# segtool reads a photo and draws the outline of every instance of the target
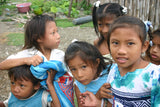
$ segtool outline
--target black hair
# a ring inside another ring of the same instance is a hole
[[[100,61],[99,65],[97,69],[97,76],[99,76],[103,69],[107,68],[107,66],[106,65],[110,63],[105,63],[104,59],[105,59],[101,54],[97,48],[91,44],[83,41],[77,41],[75,42],[70,44],[66,50],[65,53],[65,62],[68,66],[68,62],[72,59],[78,55],[84,62],[91,64],[94,66],[96,63],[97,65],[97,60],[96,60],[97,58],[101,60]],[[108,72],[110,68],[108,67],[109,68],[108,70]],[[108,60],[110,61],[109,58]]]
[[[54,18],[52,16],[46,15],[40,15],[32,17],[32,19],[26,23],[25,28],[25,43],[23,49],[27,49],[33,47],[33,45],[36,49],[41,50],[39,45],[37,41],[39,39],[42,37],[43,38],[45,34],[46,23],[50,21],[51,21],[55,22]]]
[[[149,36],[149,40],[152,41],[152,40],[155,36],[159,36],[160,38],[160,28],[159,28],[155,30],[151,33],[149,34],[152,36]],[[146,52],[146,56],[150,58],[151,58],[150,53],[151,46],[150,44]]]
[[[118,28],[132,28],[136,29],[136,31],[138,34],[142,43],[142,45],[143,45],[147,38],[147,34],[146,27],[143,21],[138,18],[131,16],[122,16],[118,18],[111,24],[111,25],[109,29],[108,35],[107,38],[107,42],[110,50],[110,37],[113,31]]]
[[[103,35],[100,35],[98,29],[98,20],[100,20],[107,16],[110,16],[114,18],[114,17],[118,18],[116,17],[123,16],[125,13],[121,10],[125,9],[117,3],[106,3],[104,4],[103,4],[98,7],[94,6],[92,12],[92,18],[95,31],[100,40],[99,39],[98,45],[100,45],[104,40],[104,39]]]
[[[28,81],[28,80],[32,82],[34,86],[38,84],[41,80],[38,79],[33,76],[30,70],[30,66],[28,65],[20,65],[22,66],[18,66],[10,69],[8,73],[10,79],[11,78],[13,77],[15,81],[24,79],[24,80]]]

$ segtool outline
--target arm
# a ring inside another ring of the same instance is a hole
[[[110,84],[108,83],[104,83],[101,88],[100,88],[96,94],[96,96],[98,99],[102,99],[105,98],[110,99],[114,97],[111,95],[112,91],[108,89],[111,88]]]
[[[80,97],[81,92],[80,92],[78,87],[75,85],[75,92],[77,100],[78,106],[78,107],[82,107],[81,101],[79,100],[81,100]]]
[[[4,103],[2,102],[0,102],[0,107],[5,107]]]
[[[46,83],[47,81],[47,85],[49,89],[49,93],[50,92],[52,98],[51,107],[60,107],[61,106],[57,95],[53,84],[53,80],[56,73],[56,71],[51,71],[53,70],[49,71],[51,72],[47,71],[48,73],[48,77]]]
[[[5,70],[18,66],[26,64],[29,65],[35,65],[33,66],[39,65],[42,61],[43,63],[43,58],[38,55],[34,55],[36,56],[21,58],[11,59],[7,59],[1,62],[0,65],[0,70]]]

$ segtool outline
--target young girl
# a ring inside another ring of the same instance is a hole
[[[108,45],[106,41],[109,27],[110,25],[117,17],[125,15],[127,11],[126,7],[123,7],[116,3],[107,3],[100,5],[100,1],[97,1],[94,5],[93,9],[92,14],[93,23],[95,31],[98,37],[94,42],[94,45],[98,48],[102,55],[104,55],[104,57],[110,58],[112,59],[109,52]]]
[[[107,40],[111,54],[114,60],[117,64],[113,64],[108,76],[107,82],[111,84],[111,88],[114,98],[110,100],[110,104],[111,103],[113,107],[138,107],[143,106],[148,107],[152,106],[153,107],[159,107],[160,105],[160,99],[159,101],[160,95],[160,75],[160,68],[156,65],[148,62],[142,59],[141,54],[146,51],[149,43],[146,39],[146,35],[147,35],[145,24],[139,19],[134,17],[128,16],[124,16],[120,17],[116,20],[114,22],[111,26],[108,34],[108,38]],[[80,100],[84,103],[82,104],[87,105],[87,99]],[[96,98],[93,96],[89,93],[88,97]],[[109,107],[108,104],[107,107]]]
[[[86,42],[78,41],[75,42],[70,44],[65,53],[65,61],[69,68],[73,76],[76,80],[75,81],[75,90],[76,96],[78,100],[78,105],[79,107],[83,105],[80,104],[80,98],[79,100],[80,93],[87,91],[93,92],[95,95],[99,89],[106,81],[108,74],[109,67],[104,61],[104,59],[101,54],[96,47]]]
[[[49,87],[50,92],[51,90],[51,96],[53,96],[53,100],[52,102],[48,102],[47,99],[49,92],[40,87],[40,80],[35,78],[32,74],[30,70],[30,66],[26,65],[21,65],[23,66],[18,66],[13,68],[9,70],[8,74],[10,79],[11,86],[11,92],[9,97],[8,100],[7,100],[2,103],[1,101],[0,106],[3,107],[11,107],[26,106],[31,107],[35,106],[44,107],[55,107],[60,106],[60,104],[57,96],[56,95],[53,84],[52,85],[53,78],[50,78],[53,76],[54,78],[55,73],[51,71],[52,72],[48,72],[48,76],[49,75],[47,80],[47,84]]]
[[[148,52],[147,57],[148,55],[147,59],[153,63],[157,65],[160,65],[160,29],[156,29],[158,30],[153,31],[151,41],[150,46],[147,51]]]
[[[44,61],[45,62],[49,60],[56,60],[61,62],[64,63],[64,52],[60,50],[57,49],[59,45],[60,41],[60,35],[58,34],[58,30],[55,22],[53,17],[52,17],[48,15],[40,15],[38,16],[34,16],[30,21],[26,23],[25,30],[25,43],[22,51],[21,51],[16,54],[9,56],[7,59],[0,63],[0,69],[9,69],[13,67],[26,64],[29,65],[37,66],[38,65]],[[67,104],[65,99],[65,101],[62,101],[62,103],[71,105],[72,106],[74,105],[73,100],[73,87],[72,85],[73,81],[71,77],[70,77],[67,72],[66,74],[59,78],[58,81],[59,86],[62,92],[61,93],[67,95],[64,97],[68,98]],[[64,99],[59,99],[62,100]]]

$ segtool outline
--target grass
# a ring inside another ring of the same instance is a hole
[[[23,45],[24,41],[24,34],[22,33],[11,33],[7,35],[8,41],[7,43],[8,45],[17,46]]]
[[[7,43],[9,45],[15,46],[19,46],[24,44],[24,33],[11,33],[7,35],[8,40]],[[73,24],[71,19],[57,19],[55,20],[58,27],[63,27],[64,28],[69,27],[80,26],[81,28],[84,27],[93,27],[93,26],[92,22],[87,23],[80,25],[75,25]],[[20,23],[19,22],[18,27],[21,27],[25,25]]]
[[[71,27],[77,26],[84,27],[93,27],[93,26],[92,22],[90,22],[83,24],[79,25],[75,25],[73,24],[71,19],[57,19],[55,20],[58,27],[64,27],[62,28]]]

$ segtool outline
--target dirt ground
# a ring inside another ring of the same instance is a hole
[[[95,33],[93,28],[85,27],[87,28],[81,28],[78,26],[74,27],[62,28],[58,28],[59,32],[59,33],[61,36],[61,42],[59,48],[60,49],[64,51],[74,38],[75,39],[86,41],[92,43],[93,43],[93,41],[96,37]],[[7,38],[6,37],[7,34],[15,32],[23,32],[23,28],[19,28],[16,26],[16,22],[1,22],[0,20],[0,62],[7,58],[10,55],[17,52],[18,51],[23,47],[21,46],[8,46],[6,43]],[[0,101],[6,100],[10,91],[10,87],[9,84],[10,82],[8,77],[7,72],[6,70],[1,70],[0,73]]]

